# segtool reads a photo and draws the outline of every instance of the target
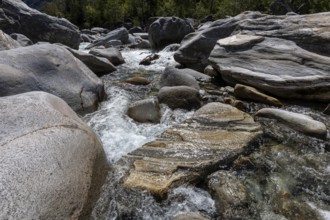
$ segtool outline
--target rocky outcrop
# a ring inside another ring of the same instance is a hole
[[[209,58],[210,63],[221,75],[224,80],[231,85],[235,85],[237,83],[241,83],[264,91],[275,96],[288,99],[289,98],[328,102],[330,101],[330,58],[307,51],[301,48],[291,41],[277,38],[269,38],[241,35],[235,35],[228,38],[219,40],[216,45]]]
[[[51,93],[63,99],[76,111],[82,114],[97,110],[99,101],[103,100],[105,95],[102,81],[89,69],[79,60],[77,59],[68,51],[64,47],[50,44],[40,44],[31,46],[18,48],[0,52],[0,96],[5,96],[17,94],[30,91],[43,91]]]
[[[161,17],[155,21],[151,24],[148,31],[149,35],[149,40],[153,49],[161,49],[170,44],[176,43],[180,43],[183,38],[188,34],[195,31],[191,24],[186,20],[176,17]]]
[[[188,75],[190,74],[185,74],[185,72],[181,70],[171,66],[167,66],[161,76],[159,83],[159,84],[161,88],[167,86],[186,86],[199,90],[200,88],[198,83],[194,76]]]
[[[242,112],[231,106],[219,103],[210,103],[196,111],[192,118],[185,121],[182,125],[178,125],[168,129],[157,139],[144,145],[123,158],[121,162],[125,161],[132,166],[128,175],[124,180],[123,186],[129,188],[138,188],[150,191],[153,194],[161,197],[165,195],[171,187],[197,181],[203,179],[215,169],[222,165],[230,163],[259,137],[262,133],[260,125],[254,122],[253,118],[247,114]]]
[[[85,49],[91,49],[92,47],[101,46],[110,47],[109,42],[113,40],[119,40],[124,44],[128,43],[129,37],[129,33],[127,29],[123,27],[121,28],[116,29],[112,31],[111,31],[104,36],[94,41],[95,42],[91,44]]]
[[[312,136],[319,138],[324,139],[327,137],[327,129],[324,123],[317,121],[310,117],[302,114],[287,111],[278,109],[265,108],[260,110],[254,115],[258,117],[263,117],[267,118],[274,119],[297,131],[299,131],[307,135]]]
[[[114,48],[107,48],[105,49],[91,49],[89,53],[98,57],[102,57],[108,59],[112,64],[116,66],[121,64],[125,63],[124,57],[123,59],[121,52],[118,49]]]
[[[160,103],[163,103],[167,105],[172,109],[176,109],[178,108],[190,110],[199,108],[201,105],[201,98],[198,90],[195,89],[187,86],[174,86],[172,87],[162,87],[159,91],[158,98]]]
[[[107,163],[101,143],[96,135],[72,110],[64,101],[53,95],[42,92],[31,92],[18,95],[0,98],[0,188],[2,198],[0,202],[0,219],[73,219],[86,218],[98,196],[100,188],[105,179],[107,168]]]
[[[79,45],[80,41],[80,33],[78,28],[65,19],[53,17],[42,13],[36,10],[29,8],[25,3],[20,0],[2,0],[0,6],[0,29],[1,29],[8,34],[15,33],[19,33],[24,35],[30,39],[35,43],[39,41],[44,41],[52,43],[61,43],[70,47],[77,49]]]
[[[135,102],[129,106],[127,114],[136,121],[143,123],[149,122],[154,123],[158,123],[160,120],[161,116],[160,111],[160,107],[158,101],[150,98],[150,99],[141,100],[136,102]]]
[[[15,40],[13,38],[2,31],[0,29],[0,51],[5,50],[17,48],[22,46]]]
[[[208,63],[208,58],[217,41],[218,40],[238,33],[245,34],[269,37],[282,38],[296,42],[299,46],[305,49],[322,54],[330,55],[330,36],[329,32],[330,22],[330,12],[324,13],[304,15],[287,15],[283,16],[267,15],[256,12],[245,12],[234,17],[218,20],[205,27],[200,29],[196,32],[187,35],[181,43],[180,49],[178,51],[174,56],[176,61],[190,68],[202,70]]]

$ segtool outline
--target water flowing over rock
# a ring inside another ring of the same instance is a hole
[[[0,6],[0,29],[1,29],[8,34],[15,33],[19,33],[25,35],[35,43],[39,41],[44,41],[52,43],[61,43],[70,47],[77,49],[79,45],[80,41],[80,32],[78,28],[67,20],[66,19],[53,17],[42,13],[34,9],[29,8],[23,1],[19,0],[2,0]]]
[[[188,34],[195,31],[191,24],[186,20],[176,17],[163,17],[159,18],[151,24],[148,31],[149,35],[149,40],[153,49],[161,49],[170,44],[176,43],[180,43],[183,38]]]
[[[265,108],[260,110],[255,114],[255,116],[260,117],[264,117],[268,118],[275,119],[293,129],[299,131],[308,135],[324,139],[327,137],[327,129],[324,123],[317,121],[310,117],[302,114],[287,111],[278,109]]]
[[[104,152],[101,143],[96,135],[72,110],[64,101],[53,95],[42,92],[31,92],[12,96],[0,97],[0,189],[1,193],[0,214],[0,219],[73,219],[86,218],[98,196],[100,188],[105,179],[107,164]]]
[[[82,62],[76,58],[68,51],[64,47],[50,44],[36,45],[3,51],[0,52],[0,96],[5,96],[17,94],[30,91],[44,91],[55,95],[63,99],[76,111],[83,114],[96,110],[99,102],[103,100],[105,95],[102,81],[88,68]]]
[[[257,140],[262,133],[260,125],[254,121],[252,117],[245,113],[231,106],[219,103],[210,103],[195,112],[192,118],[187,120],[182,125],[178,125],[168,129],[157,139],[144,145],[140,148],[132,152],[123,159],[132,165],[129,175],[124,181],[123,185],[128,188],[136,188],[145,189],[157,196],[163,197],[171,187],[197,181],[202,179],[211,172],[218,167],[229,163]]]
[[[288,99],[289,98],[326,102],[330,102],[330,58],[307,51],[301,48],[291,41],[277,38],[267,38],[259,37],[258,41],[249,42],[249,46],[244,47],[238,46],[242,38],[235,35],[226,39],[222,39],[218,41],[209,58],[210,63],[221,75],[224,80],[231,85],[238,83],[244,84],[264,91],[275,96]]]
[[[17,48],[22,46],[15,40],[13,38],[2,31],[0,29],[0,51],[5,50]]]
[[[330,36],[329,32],[330,28],[330,12],[316,14],[288,16],[284,16],[266,15],[259,12],[245,12],[234,17],[218,20],[212,23],[208,26],[186,36],[182,42],[179,50],[175,55],[175,60],[187,67],[202,70],[208,65],[208,58],[213,48],[218,40],[238,33],[245,34],[287,39],[295,42],[301,47],[310,51],[330,56]]]

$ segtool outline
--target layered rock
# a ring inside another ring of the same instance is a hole
[[[39,41],[44,41],[52,43],[61,43],[70,47],[74,48],[78,48],[80,41],[80,32],[78,28],[65,19],[53,17],[42,13],[36,10],[29,8],[23,1],[19,0],[1,0],[0,17],[0,29],[1,29],[8,34],[15,33],[19,33],[25,35],[35,43]]]
[[[238,83],[244,84],[264,91],[272,95],[283,98],[288,98],[301,99],[325,102],[330,102],[330,58],[307,51],[301,48],[291,41],[277,38],[268,38],[245,35],[235,35],[227,38],[219,40],[211,54],[209,60],[212,65],[221,75],[224,80],[231,85]]]
[[[287,15],[283,16],[267,15],[256,12],[245,12],[234,17],[218,20],[204,27],[202,27],[196,32],[187,35],[181,43],[180,49],[178,51],[174,56],[176,61],[190,68],[202,70],[208,63],[208,58],[213,48],[218,40],[238,33],[270,37],[275,37],[282,38],[294,41],[301,47],[308,50],[330,56],[330,18],[330,12],[324,13],[304,15]]]
[[[186,20],[176,17],[163,17],[159,18],[151,24],[148,31],[149,35],[149,40],[153,49],[161,49],[170,44],[175,43],[180,43],[183,38],[188,34],[195,31],[191,24]]]
[[[63,47],[50,44],[40,44],[31,46],[18,48],[0,52],[0,96],[5,96],[17,94],[30,91],[43,91],[51,93],[63,99],[76,111],[82,114],[96,110],[98,106],[98,102],[103,100],[105,95],[102,81],[88,68],[79,60],[75,58],[72,54]]]
[[[157,196],[163,197],[171,187],[203,179],[215,169],[218,169],[219,165],[224,165],[229,163],[240,154],[244,152],[246,147],[250,146],[262,133],[260,125],[254,121],[252,117],[247,114],[242,112],[231,106],[219,103],[210,103],[195,112],[192,118],[187,120],[182,125],[178,125],[168,129],[157,139],[144,145],[140,148],[132,152],[122,160],[130,164],[131,168],[129,174],[124,180],[123,185],[128,188],[138,188],[147,190]]]
[[[96,200],[101,186],[104,181],[107,168],[107,163],[101,143],[94,132],[80,119],[64,101],[53,95],[42,92],[31,92],[18,95],[0,98],[0,190],[2,198],[0,202],[0,219],[73,219],[86,218],[93,204]]]

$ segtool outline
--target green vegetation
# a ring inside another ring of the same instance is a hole
[[[226,16],[234,16],[241,12],[248,10],[255,11],[259,11],[267,13],[284,14],[289,11],[305,14],[326,11],[330,10],[330,0],[54,0],[45,4],[42,10],[46,13],[59,17],[64,17],[79,26],[87,28],[95,26],[110,27],[115,27],[127,20],[131,21],[136,25],[142,25],[146,24],[149,17],[160,16],[173,16],[186,17],[200,19],[208,15],[211,15],[217,18],[222,18]]]

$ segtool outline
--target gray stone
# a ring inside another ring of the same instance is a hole
[[[287,111],[278,109],[267,108],[263,108],[256,113],[255,116],[259,117],[263,117],[277,120],[278,122],[282,123],[287,126],[294,130],[299,131],[307,135],[319,138],[324,139],[327,137],[327,129],[324,123],[317,121],[310,117],[302,114]]]
[[[124,57],[123,59],[121,52],[118,49],[114,48],[107,48],[105,49],[91,49],[89,53],[98,57],[103,57],[109,60],[112,64],[116,66],[121,64],[125,63]]]
[[[130,28],[129,31],[130,34],[140,33],[144,33],[144,30],[140,27],[132,27],[134,28]]]
[[[92,47],[101,46],[106,46],[106,44],[110,41],[115,40],[119,40],[124,44],[126,44],[128,41],[129,37],[129,33],[127,29],[123,27],[114,30],[108,33],[104,36],[100,38],[93,43],[89,45],[86,49],[91,49]]]
[[[1,0],[0,17],[0,29],[1,29],[8,34],[15,33],[19,33],[24,35],[35,43],[39,41],[44,41],[52,43],[61,43],[68,46],[73,48],[78,49],[80,41],[80,32],[78,28],[67,20],[66,19],[53,17],[42,13],[36,10],[29,8],[25,3],[20,0]]]
[[[325,114],[330,115],[330,103],[323,112]]]
[[[184,69],[179,69],[178,72],[179,70],[182,74],[189,75],[195,78],[196,80],[204,82],[209,82],[211,79],[211,77],[205,74],[192,69],[186,68]]]
[[[94,36],[86,34],[82,34],[80,35],[82,42],[87,42],[92,43],[96,38]]]
[[[149,35],[149,40],[153,49],[161,49],[170,44],[175,43],[180,43],[183,38],[188,34],[195,31],[191,24],[186,20],[176,17],[161,17],[155,21],[151,24],[148,31]]]
[[[134,36],[139,37],[142,39],[147,40],[149,40],[149,34],[147,33],[134,33]]]
[[[63,99],[76,111],[82,114],[97,110],[98,102],[103,100],[105,95],[102,81],[88,68],[79,60],[75,58],[72,54],[63,47],[50,44],[40,44],[0,52],[0,96],[5,96],[17,94],[30,91],[43,91],[51,93]]]
[[[107,168],[106,158],[101,143],[96,135],[72,110],[64,101],[53,95],[42,92],[31,92],[12,96],[0,97],[0,189],[1,193],[0,210],[0,219],[86,219],[99,194],[101,186],[105,179]]]
[[[106,49],[107,48],[112,47],[115,47],[123,45],[122,41],[120,40],[111,40],[109,41],[105,44]]]
[[[149,41],[147,40],[143,40],[139,42],[140,43],[135,44],[135,48],[142,49],[150,49],[151,47],[151,45]]]
[[[193,76],[186,74],[181,70],[174,67],[169,66],[168,68],[167,66],[161,76],[159,84],[161,88],[165,86],[188,86],[197,90],[201,89],[200,88],[197,81]]]
[[[5,50],[6,50],[17,48],[22,46],[15,40],[10,36],[0,30],[0,51]]]
[[[67,48],[73,55],[81,61],[98,76],[101,76],[116,71],[116,68],[108,59],[100,57],[97,57],[91,54],[83,52],[69,48]]]
[[[307,51],[301,48],[291,41],[277,38],[265,38],[264,40],[248,47],[236,48],[227,47],[222,45],[218,42],[211,54],[209,60],[212,65],[221,75],[224,80],[231,85],[238,83],[244,84],[264,91],[272,95],[283,98],[288,98],[301,99],[326,102],[330,102],[330,58]]]
[[[10,36],[15,40],[22,46],[28,46],[33,45],[33,43],[30,39],[25,36],[26,35],[15,33],[10,34]]]
[[[154,123],[159,123],[160,121],[161,116],[160,111],[160,107],[158,101],[154,99],[151,98],[149,99],[142,100],[135,102],[129,106],[127,114],[136,121],[143,123],[149,122]]]
[[[201,105],[201,98],[199,93],[196,89],[186,86],[174,86],[172,87],[162,87],[159,92],[158,97],[160,103],[163,103],[169,106],[170,108],[175,109],[180,108],[190,110],[199,108]]]
[[[216,71],[216,69],[215,71],[211,65],[207,65],[209,66],[205,67],[204,71],[204,75],[205,74],[211,77],[217,77],[219,75]]]

